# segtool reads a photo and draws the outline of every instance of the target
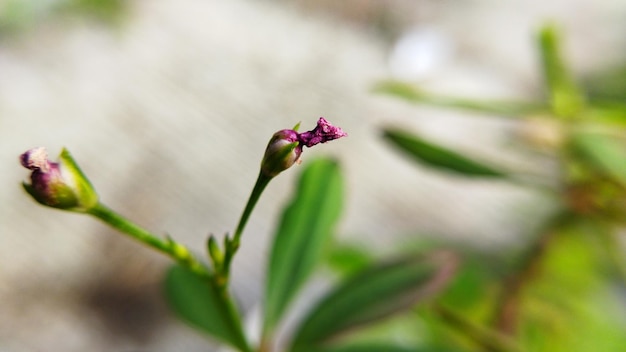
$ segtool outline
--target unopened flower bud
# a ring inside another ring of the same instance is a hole
[[[98,203],[98,197],[93,187],[73,159],[67,150],[63,149],[59,157],[59,162],[52,162],[47,159],[47,153],[44,147],[38,147],[23,153],[20,157],[21,164],[32,171],[30,184],[24,182],[23,187],[35,200],[44,205],[56,208],[82,212],[86,212]]]
[[[261,166],[262,171],[269,177],[273,177],[277,175],[281,172],[287,169],[297,162],[302,152],[302,147],[298,139],[298,133],[293,130],[289,130],[285,129],[277,132],[273,135],[266,149]]]
[[[272,137],[266,149],[261,165],[261,169],[264,174],[269,177],[273,177],[290,167],[298,161],[302,152],[303,146],[311,147],[317,144],[340,138],[348,135],[340,128],[334,126],[321,116],[315,128],[311,131],[300,133],[297,132],[297,127],[291,130],[287,129],[276,132]]]
[[[213,262],[214,267],[216,270],[220,269],[223,264],[224,260],[224,253],[220,248],[218,243],[215,237],[211,234],[207,243],[207,247],[209,255]]]

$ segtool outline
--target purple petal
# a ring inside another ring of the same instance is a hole
[[[317,144],[326,142],[343,137],[348,135],[339,127],[335,126],[322,117],[320,117],[315,128],[311,131],[305,132],[300,134],[300,142],[308,147],[311,147]]]

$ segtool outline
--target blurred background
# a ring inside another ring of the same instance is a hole
[[[579,78],[605,77],[608,82],[625,81],[609,71],[626,60],[626,2],[619,0],[494,1],[370,0],[161,1],[87,0],[0,0],[0,156],[0,290],[0,351],[206,351],[213,343],[172,317],[161,298],[160,280],[169,261],[87,217],[40,207],[19,186],[29,173],[19,165],[18,155],[31,147],[45,146],[54,158],[64,145],[70,150],[107,204],[156,233],[168,234],[201,253],[208,233],[220,236],[233,229],[256,178],[266,143],[274,132],[302,121],[302,129],[310,130],[321,115],[344,129],[350,137],[304,152],[303,160],[329,154],[340,160],[347,182],[346,207],[339,231],[342,240],[355,242],[384,253],[424,236],[441,236],[485,251],[522,246],[531,232],[549,215],[554,206],[541,192],[502,182],[468,181],[414,166],[380,139],[380,127],[395,126],[414,131],[459,150],[518,169],[551,170],[545,158],[518,147],[527,126],[511,120],[410,104],[372,91],[378,81],[391,78],[412,82],[432,92],[472,98],[536,100],[545,98],[535,39],[538,29],[548,21],[557,24],[564,34],[565,58]],[[282,206],[292,193],[297,167],[282,174],[268,187],[249,223],[234,268],[234,292],[247,312],[254,312],[260,300],[268,244]]]

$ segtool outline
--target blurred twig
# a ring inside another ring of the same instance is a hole
[[[486,351],[491,352],[521,352],[519,348],[510,337],[483,326],[480,326],[473,322],[468,320],[462,315],[442,305],[436,305],[432,309],[443,321],[465,336],[469,338],[480,346]]]
[[[539,236],[521,259],[521,263],[516,271],[505,280],[503,284],[503,289],[499,301],[496,306],[495,321],[495,327],[501,332],[507,335],[512,336],[516,334],[519,321],[519,310],[521,297],[526,286],[536,279],[539,273],[542,260],[549,246],[553,237],[564,222],[570,216],[568,212],[559,212],[543,227]]]

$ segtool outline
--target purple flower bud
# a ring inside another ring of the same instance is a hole
[[[302,150],[298,137],[298,133],[294,130],[285,129],[277,132],[273,135],[266,149],[261,165],[261,170],[266,176],[273,177],[290,167],[299,160]]]
[[[297,132],[297,127],[292,130],[288,129],[282,130],[275,133],[268,144],[261,165],[261,170],[266,176],[273,177],[277,175],[299,161],[303,146],[311,147],[317,144],[340,138],[348,135],[340,128],[332,125],[324,118],[320,117],[315,128],[311,131],[300,133]]]
[[[47,159],[47,153],[44,147],[38,147],[30,150],[24,153],[19,157],[22,165],[32,171],[30,184],[23,183],[25,190],[41,204],[57,208],[83,212],[88,210],[98,203],[98,197],[90,183],[84,175],[67,150],[63,149],[58,162],[52,162]]]

